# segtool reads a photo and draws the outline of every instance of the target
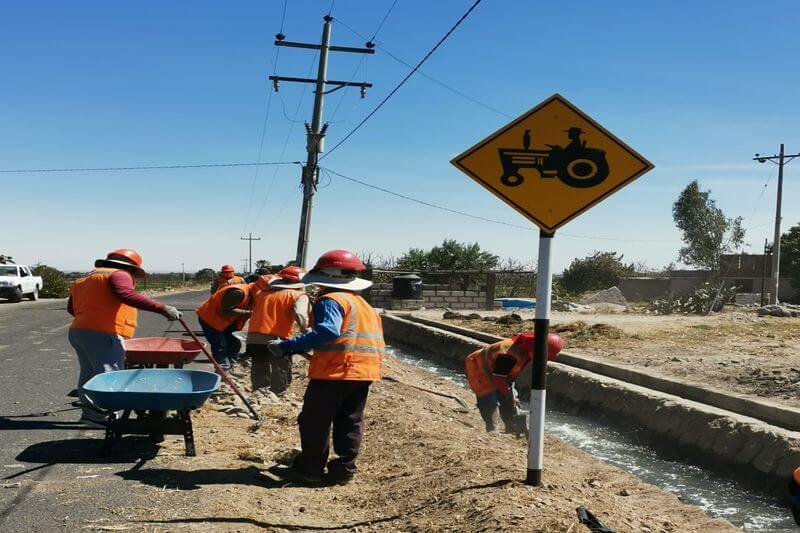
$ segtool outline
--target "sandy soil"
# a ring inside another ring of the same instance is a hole
[[[564,336],[567,349],[575,353],[596,356],[645,369],[652,373],[712,385],[721,389],[770,399],[800,408],[800,318],[758,317],[754,312],[732,311],[709,316],[657,316],[626,313],[612,314],[553,313],[551,321],[553,328]],[[516,324],[501,324],[481,319],[465,319],[451,320],[455,324],[504,336],[532,329],[531,313],[521,315],[524,321]],[[441,319],[442,312],[426,311],[426,317]],[[484,316],[498,313],[480,313]]]
[[[701,510],[551,437],[546,441],[546,486],[534,489],[522,483],[527,455],[524,441],[504,434],[486,434],[475,409],[464,410],[457,402],[409,387],[409,383],[456,395],[471,405],[474,401],[466,391],[423,370],[389,358],[388,373],[402,383],[385,381],[373,386],[367,411],[368,427],[356,480],[347,486],[306,486],[277,482],[265,469],[288,453],[298,443],[295,422],[306,380],[298,375],[286,400],[260,405],[267,423],[256,433],[248,433],[245,415],[223,413],[231,399],[208,403],[194,418],[199,456],[184,458],[182,440],[170,439],[145,468],[125,473],[127,478],[142,482],[133,489],[150,491],[153,504],[150,509],[125,509],[119,514],[127,529],[133,525],[146,531],[303,531],[312,530],[353,531],[555,531],[576,533],[589,530],[577,523],[575,509],[584,505],[617,531],[726,531],[735,529],[726,522],[709,518]]]

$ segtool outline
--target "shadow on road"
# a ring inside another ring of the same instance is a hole
[[[252,485],[267,488],[279,488],[288,486],[285,481],[277,481],[265,475],[257,467],[251,466],[246,468],[234,469],[204,469],[191,471],[168,469],[133,469],[115,474],[125,479],[135,481],[161,488],[165,487],[173,489],[186,490],[196,490],[205,485],[230,484],[235,485]]]
[[[24,450],[15,458],[19,461],[30,463],[75,464],[109,464],[128,463],[139,461],[143,458],[150,459],[155,457],[159,448],[147,437],[124,437],[117,442],[112,452],[105,455],[101,454],[103,439],[80,438],[59,440],[37,443],[30,446]],[[99,437],[103,436],[103,432],[98,432]]]
[[[30,418],[24,415],[22,416],[0,416],[0,431],[7,430],[17,430],[21,431],[34,430],[52,430],[56,429],[71,430],[75,430],[88,429],[84,425],[76,421],[42,420],[20,420],[20,418]]]

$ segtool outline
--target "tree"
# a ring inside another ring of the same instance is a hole
[[[560,287],[572,293],[578,294],[593,290],[601,290],[617,285],[619,277],[626,277],[634,274],[636,270],[633,264],[624,264],[622,255],[615,252],[605,252],[596,251],[583,258],[575,258],[564,272],[559,282]]]
[[[37,264],[32,269],[34,275],[42,277],[42,288],[38,294],[44,298],[65,298],[69,296],[71,282],[64,273],[54,268],[44,264]]]
[[[397,265],[399,269],[406,270],[429,271],[456,271],[475,270],[482,271],[494,269],[499,262],[499,256],[481,249],[477,243],[460,243],[452,239],[445,239],[441,245],[435,246],[427,252],[419,248],[411,248],[399,258]]]
[[[216,271],[211,268],[205,268],[198,271],[194,276],[194,280],[198,282],[211,282],[216,276]]]
[[[790,228],[787,232],[782,235],[781,240],[780,267],[781,277],[791,280],[793,286],[800,292],[800,222]]]
[[[0,264],[14,263],[13,257],[6,255],[0,254]]]
[[[685,264],[711,271],[712,281],[719,277],[721,255],[738,249],[743,243],[745,232],[741,225],[742,217],[728,218],[710,197],[711,190],[702,191],[695,179],[682,191],[673,206],[673,219],[677,227],[683,234],[682,239],[686,245],[679,250],[679,260]]]

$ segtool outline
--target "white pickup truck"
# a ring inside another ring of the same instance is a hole
[[[8,264],[0,264],[0,298],[4,298],[16,302],[20,301],[23,297],[27,297],[33,301],[38,300],[39,296],[39,292],[43,286],[42,278],[38,276],[34,276],[30,268],[24,265]]]

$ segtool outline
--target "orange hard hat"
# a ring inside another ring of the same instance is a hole
[[[800,485],[800,467],[799,467],[795,469],[793,473],[793,478],[795,482],[799,485]]]
[[[320,256],[311,272],[316,272],[328,268],[337,268],[345,271],[362,272],[366,270],[366,267],[356,255],[346,250],[333,250],[327,252]]]
[[[131,272],[137,277],[145,277],[145,272],[142,267],[142,258],[136,251],[129,249],[118,249],[108,253],[105,259],[100,259],[94,262],[96,267],[123,268]]]
[[[228,273],[228,272],[232,273],[236,272],[233,266],[229,264],[226,264],[221,267],[220,271],[223,273]]]
[[[513,344],[521,350],[532,353],[534,352],[534,334],[529,332],[520,334],[513,337]],[[564,340],[559,336],[552,333],[548,335],[547,343],[548,347],[548,360],[554,360],[564,347]]]

